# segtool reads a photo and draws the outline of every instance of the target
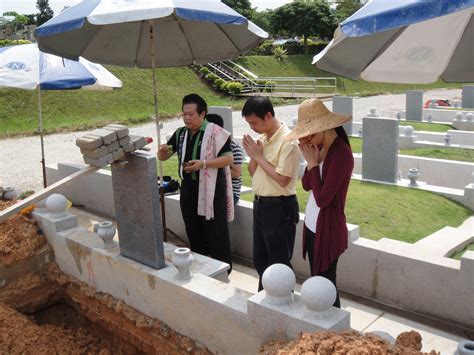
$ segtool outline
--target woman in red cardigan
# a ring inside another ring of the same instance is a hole
[[[298,123],[286,139],[299,139],[299,146],[304,158],[308,163],[302,179],[303,188],[307,191],[311,191],[307,204],[303,237],[303,258],[308,257],[312,276],[322,276],[328,279],[336,286],[336,272],[338,259],[348,246],[348,233],[344,211],[346,198],[354,164],[353,156],[347,135],[343,128],[342,124],[350,120],[350,116],[336,114],[329,111],[321,101],[316,99],[303,101],[298,110]],[[340,307],[339,293],[333,306],[341,308]]]

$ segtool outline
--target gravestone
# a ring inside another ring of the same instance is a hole
[[[232,109],[229,107],[214,106],[210,106],[208,109],[208,113],[216,114],[220,115],[223,119],[224,123],[224,129],[231,133],[232,138],[233,136],[233,130],[232,113]]]
[[[352,97],[342,96],[336,96],[334,97],[333,98],[333,112],[353,117],[353,99]],[[353,130],[352,129],[352,119],[347,122],[343,124],[343,126],[346,132],[349,136],[352,135]]]
[[[156,158],[152,155],[141,153],[130,153],[127,157],[128,164],[112,164],[112,181],[120,250],[122,255],[153,268],[158,269],[165,267],[161,216],[160,199],[157,181]]]
[[[423,91],[419,90],[407,90],[406,93],[406,120],[422,121],[423,97]]]
[[[462,107],[465,108],[474,108],[474,85],[464,85],[462,91]]]
[[[385,182],[396,183],[397,179],[398,165],[398,143],[399,135],[398,120],[379,117],[365,117],[363,120],[363,136],[362,169],[362,179],[381,181]]]

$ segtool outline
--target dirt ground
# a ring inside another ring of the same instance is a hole
[[[330,355],[342,354],[361,355],[382,355],[387,354],[410,355],[426,354],[433,355],[440,354],[433,350],[429,353],[421,353],[422,341],[420,334],[414,331],[402,333],[398,336],[394,345],[374,334],[363,334],[356,331],[345,331],[343,332],[319,332],[311,334],[307,333],[302,334],[299,339],[290,342],[280,341],[271,342],[261,349],[260,353],[267,355],[294,355],[307,354]]]
[[[39,229],[35,221],[26,215],[17,214],[8,218],[4,221],[0,223],[0,265],[7,266],[11,265],[20,260],[29,258],[48,246],[44,235],[39,233]],[[0,211],[5,209],[15,202],[0,200]]]

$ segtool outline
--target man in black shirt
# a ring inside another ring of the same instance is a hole
[[[187,234],[192,251],[205,255],[209,255],[213,258],[230,264],[232,269],[230,245],[230,240],[227,222],[227,199],[226,180],[224,168],[231,165],[233,160],[229,134],[228,139],[218,151],[215,158],[207,160],[203,158],[204,154],[201,150],[201,145],[207,129],[214,125],[204,120],[207,113],[207,104],[198,94],[191,94],[183,97],[182,108],[182,113],[185,126],[177,129],[167,143],[160,146],[158,152],[158,159],[166,160],[177,152],[179,162],[178,166],[179,174],[182,179],[180,201],[181,210]],[[213,219],[208,219],[203,215],[198,215],[198,202],[200,182],[200,174],[203,170],[218,169],[213,202]]]

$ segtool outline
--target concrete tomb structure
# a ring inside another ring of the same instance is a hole
[[[423,91],[419,90],[407,90],[406,93],[406,119],[416,121],[422,121],[423,99]]]
[[[333,112],[353,117],[353,99],[352,97],[344,96],[334,96],[333,99]],[[346,132],[349,136],[352,135],[353,130],[352,127],[352,118],[350,121],[346,122],[343,126]]]
[[[232,111],[232,108],[230,107],[210,106],[208,109],[208,113],[212,114],[216,114],[220,115],[223,119],[224,125],[224,129],[231,133],[232,137],[234,136],[233,133]]]
[[[393,183],[397,183],[398,161],[398,143],[399,135],[398,120],[379,117],[365,117],[363,120],[363,143],[362,166],[362,178],[366,180],[372,180]]]
[[[464,85],[462,91],[462,107],[465,108],[474,108],[474,85]]]
[[[156,158],[151,155],[140,153],[132,153],[127,156],[128,164],[112,164],[112,180],[116,217],[119,235],[120,250],[122,255],[159,270],[165,266],[162,229],[160,199],[157,181]]]

